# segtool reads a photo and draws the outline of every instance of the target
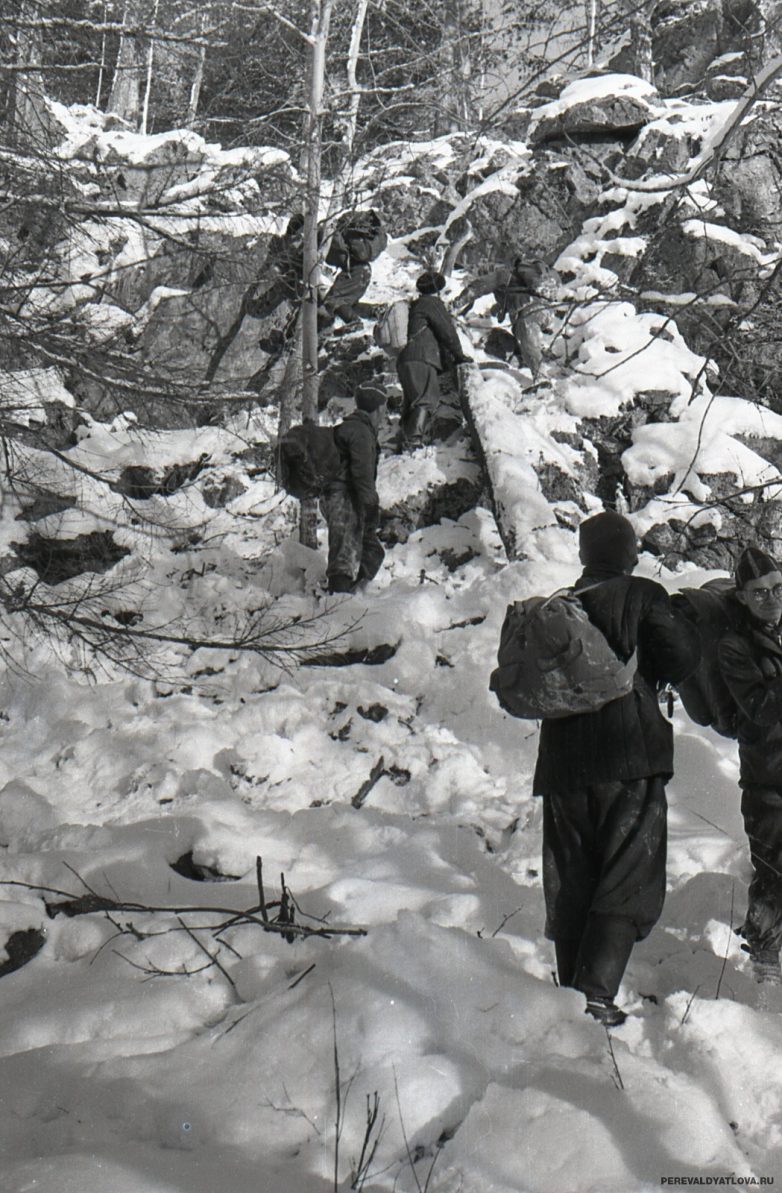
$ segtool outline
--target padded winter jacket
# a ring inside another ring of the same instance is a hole
[[[751,619],[751,614],[745,612],[741,628],[722,637],[718,649],[718,659],[721,672],[738,709],[738,732],[740,767],[740,785],[745,786],[759,785],[782,788],[782,645],[779,631],[769,630]]]
[[[566,793],[600,783],[646,778],[657,775],[669,779],[673,771],[673,738],[671,725],[661,713],[657,696],[657,684],[681,681],[697,667],[700,649],[697,631],[683,616],[675,611],[666,590],[654,581],[634,576],[584,573],[576,583],[576,590],[584,589],[581,599],[589,618],[603,633],[618,656],[625,662],[637,651],[637,668],[633,691],[597,711],[542,722],[534,788],[535,794]]]
[[[461,363],[465,358],[454,323],[442,300],[435,295],[423,295],[411,304],[408,322],[408,339],[397,360],[403,362],[421,361],[427,363],[440,372],[452,362]]]
[[[337,482],[346,485],[359,506],[374,510],[379,505],[376,485],[378,450],[377,434],[371,418],[365,411],[355,410],[334,428],[334,439],[343,458],[343,471]]]

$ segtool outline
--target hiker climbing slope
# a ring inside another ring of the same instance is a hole
[[[427,271],[418,276],[416,286],[420,296],[411,304],[408,317],[407,342],[397,358],[397,371],[403,392],[402,435],[408,447],[415,448],[423,444],[434,413],[442,397],[440,375],[452,365],[469,362],[472,358],[464,354],[455,325],[439,294],[446,285],[443,273]]]
[[[550,330],[553,325],[553,304],[557,297],[559,278],[555,270],[539,259],[528,263],[518,256],[511,267],[499,267],[475,279],[465,287],[456,299],[458,314],[465,314],[478,298],[491,293],[497,305],[497,318],[501,321],[509,317],[517,355],[521,364],[529,368],[534,381],[538,376],[543,358],[544,330]]]
[[[371,580],[381,568],[385,553],[378,537],[379,515],[380,511],[376,483],[378,452],[377,430],[381,408],[386,399],[385,391],[373,383],[362,383],[355,392],[356,409],[334,428],[334,438],[342,459],[342,470],[325,488],[320,500],[321,508],[328,527],[328,561],[327,570],[328,588],[331,593],[349,592]]]
[[[782,942],[782,626],[782,569],[779,563],[760,549],[750,546],[743,551],[736,568],[734,602],[740,611],[736,628],[724,635],[717,650],[721,673],[736,704],[740,768],[741,808],[754,874],[749,888],[746,920],[740,929],[759,981],[781,981],[779,955]]]
[[[579,528],[579,552],[584,571],[574,586],[590,620],[601,631],[620,660],[627,661],[637,651],[637,668],[632,691],[597,710],[542,722],[533,792],[543,796],[543,877],[546,908],[546,935],[554,941],[560,986],[572,986],[586,994],[588,1012],[606,1025],[621,1023],[626,1016],[614,1003],[634,943],[649,935],[663,908],[666,873],[666,784],[673,771],[672,727],[659,710],[656,684],[681,680],[697,666],[700,645],[696,629],[674,610],[666,591],[656,582],[631,575],[637,561],[636,534],[628,519],[608,510],[585,521]]]
[[[345,325],[356,323],[360,318],[356,305],[367,290],[372,276],[371,264],[387,245],[387,235],[384,230],[380,218],[374,210],[352,212],[339,222],[332,237],[326,257],[326,264],[338,268],[340,272],[323,299],[319,313],[319,327],[328,327],[338,315]]]

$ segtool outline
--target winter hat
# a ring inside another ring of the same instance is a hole
[[[355,392],[355,403],[358,409],[370,413],[376,410],[386,402],[386,395],[385,391],[379,384],[369,381],[365,381],[358,386]]]
[[[422,294],[435,294],[442,290],[446,284],[446,278],[441,272],[433,271],[426,271],[418,277],[416,284],[418,291]]]
[[[626,517],[611,510],[607,510],[588,519],[579,525],[579,538],[580,558],[585,567],[598,570],[620,571],[626,573],[631,571],[637,562],[637,539],[635,529]]]
[[[735,575],[736,586],[740,589],[744,587],[748,581],[759,578],[773,572],[781,572],[782,568],[772,557],[762,550],[753,546],[748,546],[743,551],[736,566]]]

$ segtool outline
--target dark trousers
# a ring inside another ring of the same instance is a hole
[[[573,985],[589,996],[614,998],[635,941],[646,937],[660,916],[664,902],[667,833],[664,779],[657,777],[598,784],[570,793],[544,795],[543,840],[543,878],[547,917],[546,934],[556,943],[561,985]]]
[[[365,509],[356,503],[346,485],[337,484],[330,487],[320,498],[320,506],[328,527],[328,555],[327,574],[330,580],[346,577],[352,582],[371,580],[381,568],[385,552],[377,534],[378,516],[367,516]]]
[[[778,951],[782,942],[782,788],[748,786],[743,789],[741,809],[749,845],[754,874],[749,888],[746,920],[739,932],[747,941],[752,952]]]
[[[371,281],[371,266],[367,264],[356,264],[340,272],[323,300],[323,306],[329,317],[339,315],[346,323],[359,317],[354,305],[363,297]]]

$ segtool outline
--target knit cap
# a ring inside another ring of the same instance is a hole
[[[355,391],[355,403],[358,409],[369,413],[373,412],[386,402],[386,395],[385,391],[378,383],[367,381],[360,384]]]
[[[416,283],[418,291],[422,294],[436,294],[444,288],[446,283],[446,278],[441,272],[433,271],[426,271],[419,276]]]
[[[758,547],[748,546],[743,551],[738,561],[735,572],[735,579],[737,588],[742,589],[747,582],[775,572],[782,571],[779,564],[769,555]]]
[[[637,536],[634,528],[627,518],[613,510],[607,510],[588,519],[579,525],[579,536],[580,558],[585,567],[595,570],[605,570],[625,572],[631,571],[637,562]]]

